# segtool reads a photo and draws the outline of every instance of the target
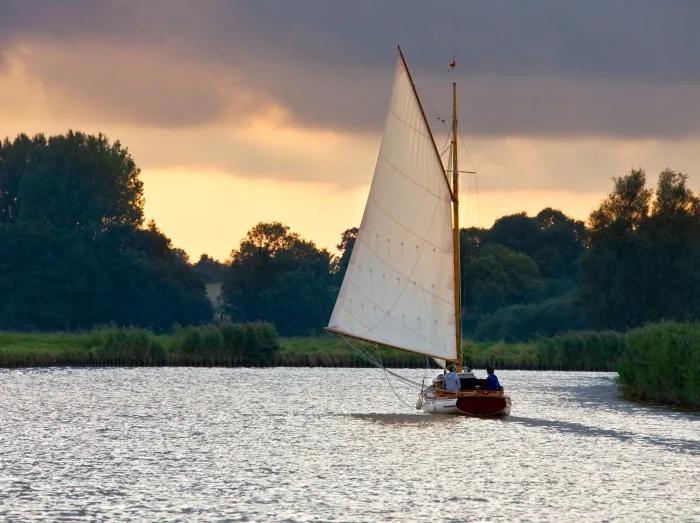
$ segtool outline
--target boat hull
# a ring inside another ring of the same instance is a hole
[[[505,417],[509,415],[511,410],[511,398],[501,393],[490,394],[481,392],[476,393],[462,393],[458,396],[442,396],[424,395],[422,398],[422,409],[424,413],[435,414],[443,414],[482,417]]]

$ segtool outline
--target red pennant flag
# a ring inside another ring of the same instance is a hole
[[[448,72],[454,69],[455,69],[456,65],[456,60],[454,56],[453,58],[449,65]]]

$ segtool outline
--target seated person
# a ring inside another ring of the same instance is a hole
[[[451,364],[446,368],[450,371],[444,375],[443,382],[443,390],[452,392],[456,392],[460,390],[460,381],[459,376],[455,370],[456,368],[455,364]]]
[[[496,391],[501,390],[501,386],[497,377],[494,373],[494,368],[490,365],[486,368],[488,376],[485,381],[485,386],[482,388],[485,390],[489,390]]]

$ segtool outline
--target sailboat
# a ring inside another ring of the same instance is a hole
[[[512,401],[502,391],[483,391],[484,382],[463,366],[461,355],[459,224],[459,179],[457,141],[458,132],[456,83],[452,83],[453,107],[451,142],[451,184],[443,163],[402,51],[400,47],[389,110],[368,198],[347,269],[326,331],[350,340],[416,353],[433,359],[441,366],[455,364],[462,388],[454,393],[442,389],[442,375],[436,376],[429,387],[422,386],[416,407],[426,413],[478,416],[508,416]]]

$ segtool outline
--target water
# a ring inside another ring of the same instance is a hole
[[[52,520],[199,521],[700,521],[700,416],[634,405],[617,399],[613,373],[497,372],[513,401],[512,416],[505,421],[423,415],[414,410],[417,394],[388,381],[377,369],[215,369],[153,368],[149,369],[65,369],[0,371],[0,519],[11,521]],[[421,380],[425,371],[407,370],[401,372]]]

